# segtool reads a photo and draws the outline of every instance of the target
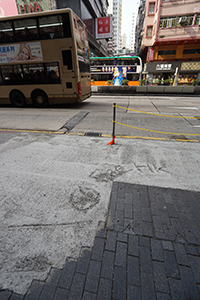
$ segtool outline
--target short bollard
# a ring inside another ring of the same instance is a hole
[[[106,145],[111,145],[115,144],[115,136],[116,138],[115,133],[115,124],[116,110],[116,103],[113,103],[113,127],[112,138],[111,142],[110,142]]]

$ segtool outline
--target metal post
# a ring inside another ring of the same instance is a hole
[[[113,103],[113,127],[112,138],[111,142],[110,142],[106,145],[114,145],[115,143],[115,124],[116,110],[116,103]]]
[[[116,103],[113,103],[113,131],[112,136],[114,139],[115,135],[115,123],[116,109]]]

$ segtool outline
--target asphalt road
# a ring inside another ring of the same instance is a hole
[[[10,107],[1,107],[0,112],[0,129],[18,130],[49,131],[53,131],[62,133],[83,134],[94,136],[103,135],[111,135],[113,131],[113,103],[121,107],[116,107],[116,114],[115,135],[136,138],[152,138],[168,140],[176,139],[198,141],[200,140],[200,120],[197,118],[200,117],[200,101],[199,97],[140,96],[115,96],[95,95],[79,105],[70,106],[54,107],[46,109],[37,109],[30,107],[21,109]]]

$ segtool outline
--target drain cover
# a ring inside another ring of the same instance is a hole
[[[102,136],[102,133],[92,132],[87,132],[86,131],[85,136],[98,136],[96,137]]]

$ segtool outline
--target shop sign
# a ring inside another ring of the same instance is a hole
[[[39,0],[30,2],[29,0],[16,0],[16,1],[18,8],[19,14],[22,14],[36,12],[45,11],[50,9],[50,0]]]
[[[148,47],[147,61],[149,61],[153,60],[154,54],[154,48],[152,47]]]
[[[157,72],[158,71],[162,71],[171,70],[172,66],[172,64],[168,64],[164,63],[166,64],[157,64],[156,67]]]
[[[112,17],[103,17],[101,18],[96,18],[96,39],[112,38]]]
[[[0,17],[10,16],[14,15],[18,15],[17,7],[16,5],[16,1],[14,0],[0,0]]]

